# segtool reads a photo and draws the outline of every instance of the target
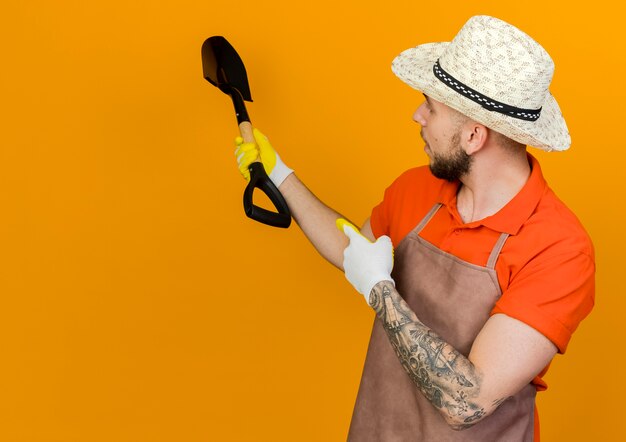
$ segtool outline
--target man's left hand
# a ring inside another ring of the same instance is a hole
[[[363,236],[355,226],[341,217],[336,222],[338,229],[344,232],[351,242],[344,251],[344,260],[343,265],[346,277],[359,293],[363,295],[368,303],[372,289],[379,281],[393,281],[391,274],[393,267],[393,246],[388,236],[381,236],[373,243]]]

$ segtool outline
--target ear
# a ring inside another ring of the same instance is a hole
[[[489,133],[489,129],[485,126],[477,122],[469,120],[463,129],[462,134],[464,141],[463,145],[467,154],[472,155],[481,150],[486,144]]]

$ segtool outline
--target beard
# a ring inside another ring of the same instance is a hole
[[[452,136],[450,143],[451,149],[449,155],[444,155],[432,152],[432,156],[429,167],[433,175],[438,178],[451,182],[457,181],[470,170],[473,158],[464,151],[460,144],[460,133],[458,132]]]

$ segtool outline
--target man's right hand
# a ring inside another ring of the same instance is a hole
[[[261,161],[267,174],[277,188],[293,171],[284,164],[280,157],[271,145],[267,137],[254,127],[253,132],[256,143],[245,143],[241,137],[235,138],[236,149],[235,154],[240,172],[246,180],[250,180],[249,168],[250,164],[256,161]]]

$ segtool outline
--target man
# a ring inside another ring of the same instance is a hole
[[[245,177],[250,162],[260,159],[285,197],[296,221],[320,253],[333,264],[344,269],[348,279],[377,312],[349,434],[350,440],[483,441],[528,441],[539,439],[535,392],[547,388],[542,378],[556,352],[564,352],[575,328],[593,307],[595,266],[592,243],[579,222],[547,186],[537,160],[526,152],[526,144],[548,151],[568,149],[571,141],[558,105],[548,90],[553,71],[553,61],[541,46],[517,28],[489,16],[471,17],[451,43],[426,44],[404,51],[393,61],[392,70],[401,80],[423,93],[426,101],[414,112],[431,165],[406,171],[391,185],[360,231],[318,200],[282,162],[265,137],[255,129],[256,144],[237,141],[239,166]]]

